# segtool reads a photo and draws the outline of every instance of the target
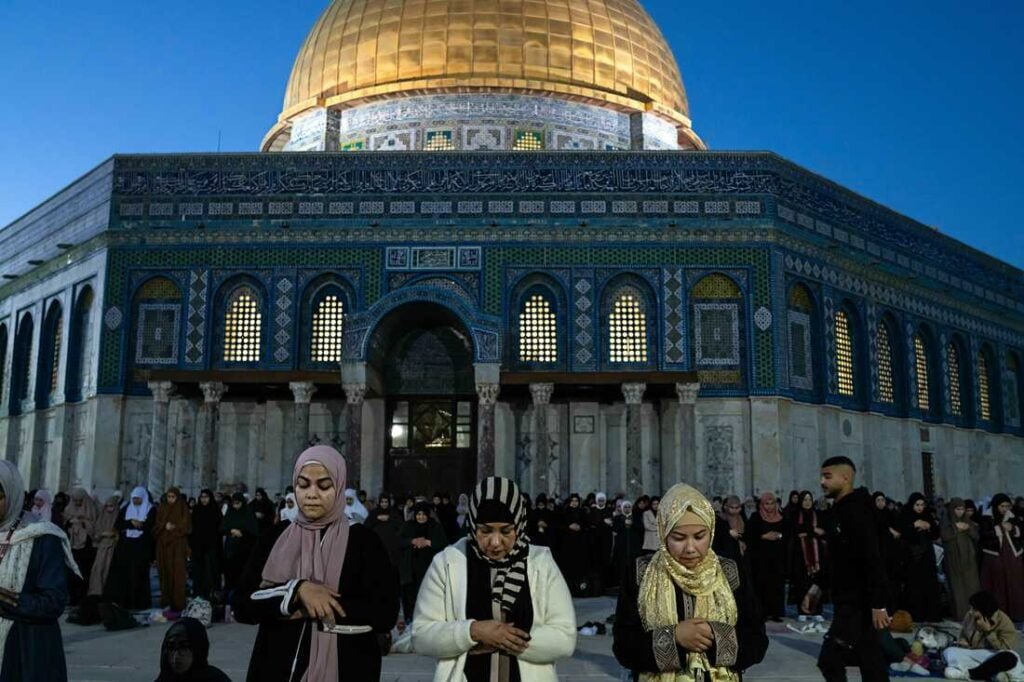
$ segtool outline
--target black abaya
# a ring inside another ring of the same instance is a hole
[[[105,601],[110,601],[124,608],[132,610],[144,610],[152,607],[152,597],[150,579],[150,570],[154,557],[154,546],[153,529],[155,524],[156,510],[155,506],[150,509],[141,530],[143,534],[137,538],[128,537],[127,533],[134,528],[125,518],[125,509],[120,512],[116,525],[119,537],[114,553],[104,592]]]
[[[789,532],[785,518],[775,522],[765,521],[759,514],[755,514],[747,524],[745,535],[753,574],[755,591],[760,603],[762,616],[767,619],[784,617],[785,612],[786,551]],[[778,540],[768,540],[762,536],[774,532],[782,535]]]

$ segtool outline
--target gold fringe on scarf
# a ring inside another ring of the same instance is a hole
[[[696,599],[694,617],[735,626],[738,616],[736,602],[731,588],[717,556],[710,548],[701,563],[693,569],[685,568],[668,553],[666,542],[667,537],[686,513],[694,514],[709,530],[713,541],[716,516],[711,505],[702,494],[690,486],[681,483],[672,487],[661,500],[657,516],[660,547],[653,557],[641,581],[638,608],[645,628],[649,630],[678,623],[675,586]],[[692,682],[696,680],[710,680],[714,682],[738,682],[739,675],[724,667],[714,668],[704,653],[687,654],[683,670],[663,673],[644,673],[640,675],[641,682]]]

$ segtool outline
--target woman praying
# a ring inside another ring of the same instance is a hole
[[[117,523],[119,514],[119,497],[110,496],[99,511],[93,531],[95,554],[90,575],[87,594],[99,596],[103,594],[104,588],[110,569],[118,537]]]
[[[150,581],[150,567],[154,557],[153,536],[156,512],[145,487],[137,486],[132,492],[123,513],[118,516],[117,527],[119,535],[104,595],[106,599],[130,610],[142,610],[151,608],[152,604]]]
[[[955,619],[962,620],[970,608],[969,601],[972,595],[980,591],[980,580],[977,561],[978,545],[980,534],[976,524],[968,520],[965,514],[966,508],[962,498],[952,498],[947,506],[947,514],[941,526],[941,535],[945,551],[946,573],[947,582],[950,588],[951,606]]]
[[[981,543],[983,558],[981,578],[983,589],[995,595],[1000,609],[1016,622],[1024,620],[1024,577],[1021,566],[1021,557],[1024,552],[1020,522],[1011,509],[1012,503],[1007,495],[1000,493],[993,497],[991,503],[991,517],[986,517],[982,532]]]
[[[187,569],[188,537],[191,532],[191,513],[186,502],[178,488],[172,487],[165,493],[164,503],[158,507],[154,532],[156,540],[156,555],[161,591],[161,606],[168,608],[175,614],[179,614],[185,607]]]
[[[237,620],[260,625],[246,677],[251,682],[362,682],[381,678],[381,651],[376,634],[387,634],[396,622],[398,598],[394,573],[384,549],[376,535],[362,524],[351,524],[345,514],[346,465],[341,455],[330,446],[312,446],[298,457],[292,473],[299,512],[294,522],[276,525],[258,542],[233,602]]]
[[[556,682],[555,661],[572,656],[576,640],[575,612],[569,590],[548,548],[531,546],[526,533],[528,516],[519,487],[508,478],[490,477],[479,483],[471,499],[469,514],[470,534],[434,557],[420,590],[412,630],[414,651],[438,659],[434,681],[455,680],[470,682]]]
[[[786,542],[788,538],[787,524],[779,508],[778,501],[774,493],[769,491],[762,494],[759,503],[758,512],[752,516],[747,526],[748,547],[750,552],[754,578],[755,591],[760,600],[762,617],[779,623],[785,614]]]
[[[220,579],[222,543],[221,527],[223,519],[220,508],[216,503],[213,492],[208,489],[203,489],[192,512],[192,532],[189,539],[192,555],[194,590],[195,595],[210,601],[213,591],[220,588]]]
[[[928,509],[924,496],[920,493],[913,493],[901,513],[901,530],[906,562],[906,580],[903,593],[902,605],[911,615],[916,622],[938,622],[941,618],[940,602],[937,597],[939,590],[934,542],[940,538],[938,523]]]
[[[763,659],[768,643],[754,595],[744,580],[742,571],[735,561],[719,558],[711,548],[716,515],[709,501],[694,488],[681,483],[671,487],[662,500],[658,516],[659,549],[652,555],[638,558],[625,578],[619,595],[614,628],[613,652],[620,663],[634,672],[634,679],[643,682],[738,682],[742,672]]]
[[[76,607],[86,593],[96,551],[94,533],[98,512],[95,502],[82,487],[74,487],[71,492],[69,504],[65,512],[64,528],[70,540],[73,555],[82,575],[82,580],[70,580],[70,604]]]

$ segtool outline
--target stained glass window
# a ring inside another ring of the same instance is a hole
[[[544,149],[544,142],[542,133],[537,131],[523,130],[515,131],[513,150],[522,151],[535,151]]]
[[[343,302],[337,294],[328,294],[321,299],[317,306],[312,319],[311,360],[315,362],[340,362],[342,358],[343,310]]]
[[[987,421],[991,420],[990,391],[988,368],[988,364],[984,353],[979,353],[977,361],[978,386],[979,390],[979,401],[980,419]]]
[[[441,131],[430,131],[426,133],[425,150],[430,151],[451,151],[456,149],[453,137],[452,131],[447,130]]]
[[[893,355],[888,325],[883,322],[878,325],[877,334],[878,398],[881,403],[891,404],[895,402],[894,382],[892,361]]]
[[[922,411],[926,411],[930,410],[929,364],[925,348],[924,340],[919,333],[913,336],[916,377],[916,384],[918,399],[918,406]]]
[[[224,362],[256,362],[260,361],[261,345],[261,331],[262,317],[257,296],[249,287],[241,287],[232,295],[225,314]]]
[[[734,281],[725,275],[718,273],[713,273],[703,278],[695,284],[691,293],[691,297],[697,299],[716,299],[739,298],[741,294],[740,290]]]
[[[555,314],[548,300],[541,294],[532,294],[524,303],[519,318],[519,344],[520,348],[519,359],[523,362],[538,362],[545,363],[557,361],[557,323]]]
[[[619,294],[614,303],[609,318],[609,358],[611,362],[648,362],[646,317],[640,295],[635,290],[628,290]]]
[[[962,416],[961,384],[959,354],[955,345],[951,343],[947,347],[947,375],[949,387],[950,401],[950,410],[952,415],[957,416]]]
[[[60,357],[63,334],[62,312],[57,312],[55,318],[52,322],[53,326],[51,330],[53,342],[50,366],[50,375],[49,394],[52,395],[57,391],[59,384]]]
[[[840,395],[855,396],[853,347],[852,331],[848,315],[845,311],[841,310],[836,313],[835,322],[836,366],[838,391]]]

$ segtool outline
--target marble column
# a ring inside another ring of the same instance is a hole
[[[626,486],[628,499],[636,499],[645,493],[643,489],[642,462],[642,443],[641,428],[642,416],[641,412],[643,395],[646,390],[646,383],[623,383],[621,388],[626,402]]]
[[[311,382],[290,382],[289,386],[294,396],[293,417],[293,447],[289,457],[287,453],[282,459],[281,467],[282,481],[291,481],[294,463],[297,457],[309,444],[310,405],[312,396],[317,390],[315,385]]]
[[[501,384],[495,383],[477,383],[476,388],[478,399],[478,445],[477,476],[479,480],[494,475],[495,469],[495,407]]]
[[[205,398],[199,410],[196,443],[199,455],[196,459],[199,469],[200,488],[214,489],[218,483],[219,415],[221,400],[228,387],[221,382],[203,382],[199,384]]]
[[[173,392],[173,383],[168,381],[148,382],[148,386],[153,396],[153,422],[148,465],[147,487],[154,496],[162,495],[166,487],[168,432],[168,423],[170,399]]]
[[[346,398],[346,440],[345,455],[347,470],[348,487],[358,489],[360,483],[362,451],[362,414],[367,385],[363,383],[344,383],[343,388]]]
[[[700,383],[676,383],[675,388],[679,402],[679,451],[677,457],[677,470],[680,481],[688,482],[695,486],[698,480],[697,473],[696,444],[696,425],[695,406],[700,388]]]
[[[554,383],[533,383],[529,385],[533,401],[534,414],[533,441],[534,449],[533,464],[535,485],[534,496],[543,493],[549,496],[555,492],[550,469],[551,443],[548,426],[548,411],[554,387]]]

